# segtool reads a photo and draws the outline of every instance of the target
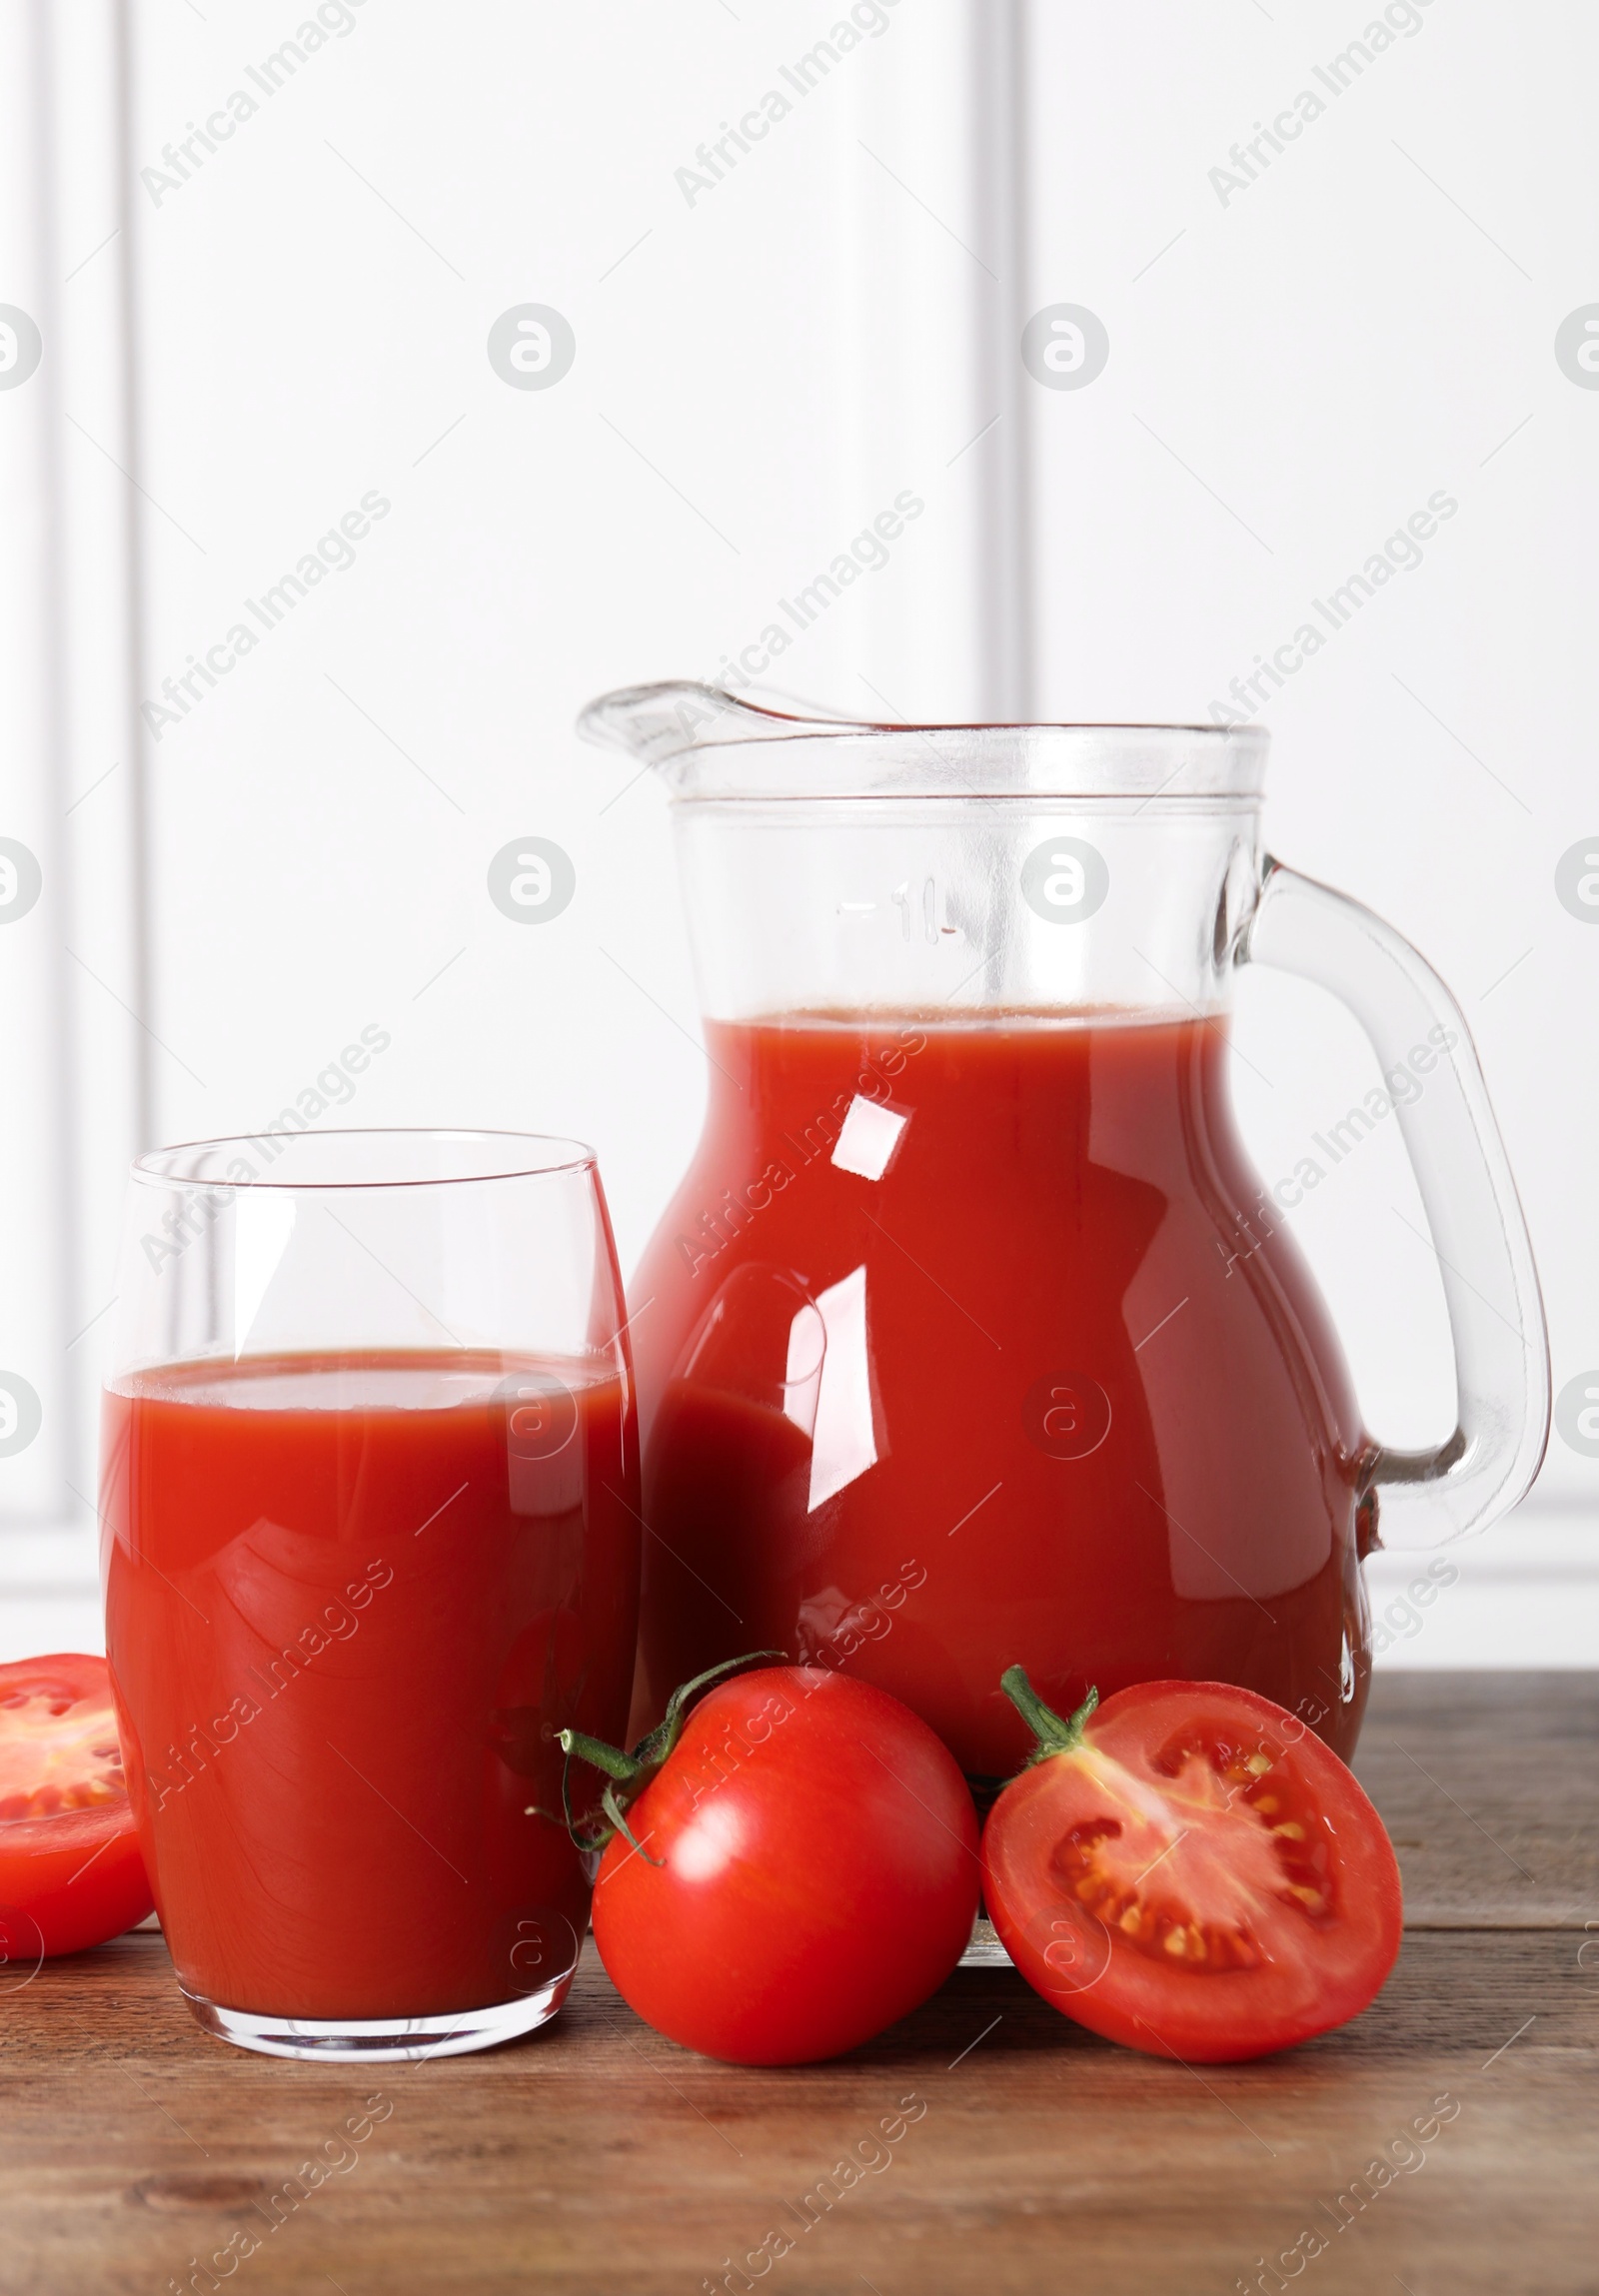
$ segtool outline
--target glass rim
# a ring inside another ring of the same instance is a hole
[[[1154,810],[1179,803],[1256,807],[1262,794],[1271,730],[1257,721],[981,720],[893,723],[817,713],[786,696],[734,692],[689,680],[620,689],[591,703],[578,719],[582,736],[656,768],[676,805],[704,802],[774,804],[805,800],[928,799],[985,804],[1022,798],[1031,802],[1136,799]]]
[[[1088,719],[1054,718],[1020,719],[994,718],[841,721],[837,723],[793,717],[794,731],[777,734],[748,733],[722,737],[717,745],[732,746],[758,739],[951,733],[1134,735],[1196,734],[1220,741],[1244,740],[1261,745],[1269,744],[1270,728],[1252,719],[1231,726],[1197,719]],[[775,711],[771,714],[777,722],[784,722]]]
[[[155,1187],[235,1191],[242,1194],[258,1188],[275,1188],[286,1192],[341,1191],[457,1186],[502,1180],[551,1177],[565,1172],[598,1171],[598,1153],[588,1144],[574,1137],[491,1128],[414,1126],[315,1128],[285,1133],[268,1126],[259,1133],[221,1136],[171,1144],[144,1152],[130,1163],[130,1181]],[[323,1144],[472,1143],[488,1148],[502,1142],[547,1152],[517,1157],[509,1147],[502,1158],[479,1169],[301,1177],[267,1168],[239,1178],[226,1171],[177,1170],[174,1160],[222,1156],[233,1150],[236,1163],[262,1156],[262,1141],[273,1140],[272,1160],[304,1142]]]

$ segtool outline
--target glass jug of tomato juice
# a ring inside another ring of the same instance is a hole
[[[704,1005],[711,1102],[702,1143],[630,1286],[644,1444],[645,1592],[634,1726],[653,1724],[675,1685],[728,1657],[768,1648],[862,1676],[909,1703],[977,1780],[1007,1775],[1028,1748],[998,1679],[1015,1662],[1057,1711],[1139,1681],[1176,1677],[1241,1683],[1294,1711],[1346,1755],[1358,1731],[1370,1663],[1360,1559],[1377,1540],[1420,1545],[1479,1526],[1521,1495],[1541,1458],[1549,1396],[1541,1308],[1526,1232],[1461,1011],[1421,957],[1368,911],[1262,856],[1257,838],[1266,735],[1257,728],[1026,726],[887,728],[799,718],[690,685],[632,689],[592,705],[583,728],[660,766],[669,782]],[[1426,1091],[1397,1107],[1442,1266],[1458,1361],[1459,1427],[1436,1451],[1398,1454],[1367,1436],[1335,1334],[1308,1270],[1240,1146],[1227,1088],[1229,984],[1251,959],[1318,979],[1354,1007],[1384,1062],[1426,1067]]]

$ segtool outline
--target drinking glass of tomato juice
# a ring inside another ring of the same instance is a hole
[[[104,1394],[102,1500],[108,1655],[138,1831],[179,1981],[202,2025],[241,2046],[294,2057],[417,2057],[483,2047],[543,2024],[567,1995],[586,1923],[591,1880],[563,1822],[563,1727],[615,1741],[626,1725],[637,1627],[639,1495],[632,1371],[615,1249],[594,1155],[576,1141],[482,1132],[356,1131],[265,1135],[168,1148],[137,1161],[127,1197],[112,1372]]]

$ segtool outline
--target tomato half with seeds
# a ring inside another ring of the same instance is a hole
[[[1199,2062],[1240,2061],[1287,2047],[1346,2022],[1371,2002],[1395,1963],[1403,1914],[1397,1861],[1377,1812],[1344,1763],[1294,1716],[1254,1693],[1222,1684],[1163,1682],[1124,1689],[1096,1709],[1093,1695],[1068,1722],[1049,1712],[1015,1667],[1002,1684],[1040,1741],[1028,1765],[999,1795],[982,1834],[983,1893],[998,1936],[1028,1983],[1062,2012],[1107,2038],[1150,2053]]]
[[[0,1990],[16,1986],[42,1957],[76,1952],[120,1934],[150,1913],[153,1901],[128,1798],[108,1670],[102,1657],[59,1654],[0,1666]]]

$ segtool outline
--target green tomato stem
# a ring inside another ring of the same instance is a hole
[[[563,1773],[563,1806],[571,1838],[581,1850],[599,1852],[618,1831],[647,1862],[658,1865],[664,1861],[650,1857],[626,1823],[626,1810],[671,1757],[682,1732],[689,1701],[708,1686],[761,1660],[787,1660],[784,1652],[762,1651],[722,1663],[681,1685],[671,1696],[662,1722],[638,1741],[630,1754],[573,1728],[563,1729],[557,1736],[567,1758]],[[608,1779],[598,1808],[605,1822],[597,1823],[594,1810],[581,1821],[573,1813],[570,1796],[570,1768],[574,1756],[600,1770]]]
[[[1038,1740],[1023,1767],[1075,1750],[1083,1741],[1085,1724],[1099,1703],[1097,1688],[1090,1688],[1080,1707],[1068,1718],[1061,1718],[1036,1695],[1022,1666],[1014,1664],[1002,1674],[1000,1686]]]

